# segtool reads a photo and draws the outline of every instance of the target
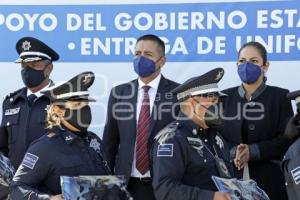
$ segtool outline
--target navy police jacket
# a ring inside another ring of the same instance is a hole
[[[214,192],[218,190],[217,189],[214,184],[211,176],[220,176],[216,163],[215,157],[216,155],[224,160],[228,170],[232,175],[232,169],[230,161],[228,148],[221,136],[218,133],[216,129],[200,129],[199,126],[188,119],[183,119],[184,114],[180,113],[178,121],[173,122],[163,129],[157,136],[152,149],[152,161],[153,167],[152,169],[153,185],[155,196],[158,200],[168,200],[203,199],[208,200],[213,199]]]
[[[47,97],[43,95],[35,100],[31,107],[29,104],[27,98],[27,88],[23,88],[7,96],[6,97],[3,102],[3,107],[2,122],[0,128],[0,150],[6,154],[8,149],[8,156],[16,170],[20,164],[27,149],[31,142],[37,139],[46,133],[45,124],[47,113],[47,108],[50,102],[50,101]]]
[[[89,131],[85,137],[80,137],[71,132],[54,128],[54,131],[33,142],[28,149],[21,164],[14,177],[11,186],[11,198],[16,200],[23,199],[28,199],[32,200],[39,199],[49,199],[49,195],[54,195],[61,194],[60,180],[60,176],[98,175],[104,175],[108,173],[105,163],[102,157],[100,146],[101,146],[101,142],[99,138],[96,134],[90,132]]]
[[[288,150],[285,155],[281,165],[285,176],[286,186],[287,191],[289,200],[296,200],[300,199],[300,138],[298,138]]]

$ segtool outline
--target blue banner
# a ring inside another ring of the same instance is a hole
[[[299,1],[254,2],[218,3],[164,4],[103,5],[10,5],[0,6],[0,33],[1,37],[0,52],[0,62],[10,62],[15,60],[18,56],[15,50],[15,45],[18,39],[25,36],[34,36],[44,41],[60,53],[61,57],[60,62],[131,62],[136,38],[144,34],[152,33],[161,37],[166,43],[166,51],[169,62],[192,62],[215,61],[235,61],[237,56],[237,50],[240,46],[248,41],[256,40],[264,44],[268,51],[270,60],[283,61],[300,60],[300,24]]]

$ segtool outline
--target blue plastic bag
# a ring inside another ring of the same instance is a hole
[[[250,179],[248,180],[239,180],[235,178],[227,179],[229,178],[222,178],[214,176],[212,176],[212,178],[215,184],[219,191],[226,192],[230,193],[231,195],[232,200],[270,200],[268,196],[262,189],[258,187],[255,181]]]

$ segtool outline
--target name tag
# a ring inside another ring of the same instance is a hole
[[[16,108],[10,109],[5,110],[5,114],[3,115],[8,116],[18,114],[20,110],[20,107]]]
[[[26,153],[22,162],[22,165],[27,167],[31,169],[34,169],[34,167],[37,162],[39,158],[39,157],[35,155],[30,153]]]
[[[161,144],[158,146],[157,153],[157,157],[173,157],[173,144]]]

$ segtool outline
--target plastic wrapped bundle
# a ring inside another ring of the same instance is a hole
[[[9,186],[15,173],[14,167],[12,165],[9,159],[6,157],[1,153],[0,154],[0,199],[5,199],[9,193]]]
[[[126,182],[124,176],[82,176],[74,177],[62,176],[61,179],[62,195],[63,193],[64,200],[127,200],[132,199],[129,193],[126,189]]]
[[[255,181],[250,179],[248,180],[239,180],[235,178],[228,179],[226,178],[222,178],[214,176],[212,176],[212,178],[215,184],[219,191],[226,192],[230,193],[231,195],[232,200],[270,200],[268,196],[262,189],[258,187]]]

